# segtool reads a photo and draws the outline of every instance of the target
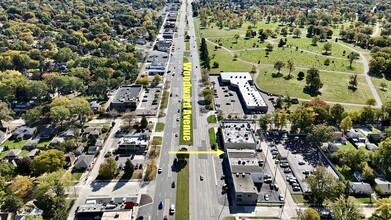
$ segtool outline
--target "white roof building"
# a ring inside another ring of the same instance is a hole
[[[238,93],[239,92],[242,99],[242,103],[244,103],[246,108],[249,110],[263,111],[267,111],[268,106],[267,105],[260,93],[253,85],[253,80],[251,75],[247,72],[220,72],[221,81],[224,83],[228,83],[232,86],[238,89]]]

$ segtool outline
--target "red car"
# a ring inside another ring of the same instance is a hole
[[[137,163],[136,162],[135,169],[137,170],[139,168],[139,164]]]
[[[168,216],[166,215],[165,214],[163,220],[168,220]]]

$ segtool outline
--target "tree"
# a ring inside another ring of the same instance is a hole
[[[386,92],[388,85],[387,87],[387,83],[383,82],[382,83],[381,81],[380,86],[384,92],[385,90]]]
[[[299,215],[299,220],[320,220],[320,214],[315,210],[311,208],[307,208],[304,212]]]
[[[352,90],[356,90],[357,88],[358,82],[357,78],[357,74],[353,74],[355,75],[351,75],[350,78],[349,82],[349,86]]]
[[[17,160],[16,163],[17,164],[16,171],[18,174],[23,175],[29,176],[31,173],[32,167],[32,159],[29,157],[24,157],[24,158]]]
[[[280,70],[285,66],[285,63],[284,62],[279,60],[280,61],[276,61],[274,65],[274,68],[277,69],[278,73],[279,74],[280,74]]]
[[[148,121],[146,117],[144,116],[143,116],[140,122],[140,128],[142,129],[147,128],[148,124]]]
[[[369,106],[364,106],[361,111],[360,117],[360,121],[363,123],[372,123],[375,119],[375,114],[373,109]]]
[[[12,118],[11,116],[13,115],[13,111],[9,108],[8,107],[7,103],[6,103],[2,101],[0,101],[0,126],[3,127],[2,121],[5,120],[11,120]]]
[[[161,81],[161,76],[159,74],[155,74],[155,75],[152,81],[154,85],[158,85]]]
[[[319,70],[314,68],[310,68],[312,69],[307,70],[306,83],[306,87],[309,91],[309,92],[314,94],[318,94],[320,89],[323,87],[323,83],[321,82],[319,74]]]
[[[38,198],[44,195],[49,193],[54,195],[58,197],[61,197],[66,198],[65,191],[69,189],[69,187],[73,185],[73,180],[74,180],[71,173],[63,169],[59,169],[59,170],[49,173],[47,172],[37,178],[38,183],[33,193],[33,197],[37,199]]]
[[[255,65],[252,65],[250,72],[251,73],[256,73],[257,69]]]
[[[132,124],[135,119],[136,115],[132,112],[127,112],[123,114],[122,119],[126,122],[128,123],[128,129],[131,129]]]
[[[316,46],[318,41],[319,41],[319,36],[315,35],[312,37],[312,45],[315,46]]]
[[[311,127],[311,125],[313,125],[315,121],[315,115],[312,109],[310,108],[306,108],[302,109],[298,109],[289,115],[289,118],[291,122],[291,132],[293,133],[297,133],[295,132],[301,133],[308,132]]]
[[[21,199],[25,198],[25,197],[33,187],[34,185],[31,179],[27,176],[23,176],[17,175],[12,181],[8,188],[10,192],[16,195]]]
[[[359,54],[355,52],[351,52],[351,53],[352,54],[348,55],[349,63],[350,64],[349,67],[352,68],[352,64],[355,59],[358,59],[359,55]]]
[[[89,84],[88,89],[90,94],[96,95],[97,96],[101,98],[104,98],[106,94],[106,92],[109,86],[109,84],[107,80],[100,78],[95,81],[90,83]],[[137,81],[136,80],[136,84],[143,84],[141,83],[137,83]],[[148,85],[148,82],[147,83]]]
[[[134,170],[134,166],[131,160],[128,158],[125,163],[124,172],[124,176],[130,178],[132,177]]]
[[[72,115],[77,115],[81,123],[84,123],[85,119],[89,116],[90,116],[91,110],[90,106],[88,102],[85,98],[81,98],[77,97],[70,100],[69,104],[67,106],[69,110]]]
[[[299,28],[295,28],[293,31],[293,35],[294,34],[296,38],[299,38],[301,34],[301,30]]]
[[[338,179],[328,172],[326,168],[322,166],[318,166],[314,171],[312,175],[303,180],[308,184],[311,191],[309,194],[308,200],[318,205],[323,205],[323,202],[327,199],[332,201],[338,197],[339,195],[343,194],[345,188],[342,182],[341,183]]]
[[[295,67],[293,62],[290,58],[287,62],[287,64],[289,71],[288,78],[291,78],[291,74],[294,69],[295,71]]]
[[[50,115],[52,120],[56,123],[60,123],[61,127],[62,127],[64,121],[68,120],[70,118],[71,114],[69,109],[63,106],[55,106],[57,107],[52,107],[50,110]]]
[[[275,47],[270,43],[269,42],[266,46],[267,50],[266,48],[266,51],[273,51],[273,47]]]
[[[236,43],[237,43],[240,36],[239,34],[235,34],[233,37]]]
[[[344,107],[340,104],[335,104],[335,105],[331,107],[330,112],[332,118],[334,122],[339,123],[340,123],[342,119],[342,115],[345,111]]]
[[[8,162],[3,160],[4,161],[0,161],[0,177],[2,177],[6,180],[4,181],[11,181],[11,180],[15,175],[15,167],[12,165],[13,164]]]
[[[342,194],[339,198],[338,198],[333,202],[329,202],[328,206],[331,208],[332,212],[333,219],[338,220],[354,220],[361,219],[362,213],[362,209],[353,198],[350,197],[346,199]]]
[[[50,173],[58,170],[64,166],[65,164],[65,157],[64,152],[55,149],[51,149],[53,150],[42,151],[39,155],[35,157],[32,163],[32,165],[33,173],[37,176],[38,176],[46,172]]]
[[[387,220],[391,218],[391,197],[387,197],[389,198],[384,198],[377,200],[375,207],[376,207],[375,211],[376,212],[372,215],[380,217],[381,220]]]
[[[300,80],[304,79],[305,75],[305,73],[301,71],[298,73],[298,80]]]
[[[101,179],[105,179],[109,180],[114,178],[117,172],[117,167],[115,159],[111,157],[110,157],[106,159],[105,162],[100,165],[99,170],[99,174],[98,174]]]
[[[4,200],[2,206],[1,204],[1,208],[5,210],[5,211],[14,212],[18,211],[23,205],[23,200],[16,196],[17,195],[12,194],[7,196],[6,196]]]
[[[331,51],[332,47],[332,44],[328,42],[324,44],[323,49],[325,50],[325,54],[328,55],[328,52]]]
[[[352,127],[352,121],[350,117],[351,116],[348,116],[346,117],[341,120],[340,127],[342,130],[347,131],[351,129]]]
[[[262,115],[259,120],[259,122],[261,129],[265,132],[267,131],[269,124],[270,126],[271,120],[271,115],[265,114],[267,115]]]
[[[324,142],[334,142],[335,138],[334,132],[336,131],[335,127],[331,126],[327,126],[320,124],[313,126],[309,133],[307,137],[307,139],[312,145],[313,146],[319,146]]]
[[[368,100],[367,98],[366,104],[369,106],[375,106],[376,104],[376,100],[373,98],[369,98]]]

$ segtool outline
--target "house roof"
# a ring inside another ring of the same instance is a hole
[[[373,193],[373,191],[370,185],[370,184],[362,182],[350,182],[350,191],[356,194],[365,194],[369,195],[369,194]]]
[[[84,132],[85,134],[89,134],[93,133],[93,134],[98,132],[99,135],[102,131],[102,128],[100,127],[87,127]]]
[[[28,157],[34,157],[40,150],[36,148],[36,149],[31,150],[28,155]]]
[[[76,161],[74,166],[77,168],[85,168],[89,166],[92,162],[94,158],[94,155],[82,155],[76,160],[78,161]]]
[[[11,150],[7,153],[5,157],[14,157],[18,156],[21,152],[21,149],[13,149]]]
[[[17,128],[12,132],[13,135],[17,135],[26,134],[33,135],[36,130],[38,129],[34,128],[31,128],[26,126],[22,126]]]
[[[46,127],[48,128],[43,128],[40,133],[41,136],[49,136],[53,135],[53,134],[55,130],[55,128],[51,127]]]

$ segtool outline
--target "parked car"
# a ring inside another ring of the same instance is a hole
[[[300,165],[305,165],[305,161],[303,160],[301,160],[297,163]]]
[[[162,200],[159,204],[158,209],[159,207],[159,210],[163,209],[163,205]]]
[[[174,188],[175,188],[175,181],[173,181],[171,187]]]
[[[202,175],[200,175],[200,181],[204,181],[202,180],[204,179]]]
[[[289,168],[285,168],[284,171],[284,173],[290,173],[291,171],[291,169]]]
[[[289,163],[285,162],[281,163],[280,162],[280,167],[283,168],[288,168],[289,167]]]
[[[300,191],[300,187],[293,187],[292,190],[295,191]]]
[[[279,194],[279,199],[280,201],[284,201],[285,199],[283,195],[281,194]]]
[[[279,186],[277,184],[273,184],[275,185],[273,186],[276,192],[277,191],[279,190]]]
[[[307,175],[311,173],[310,172],[309,170],[305,170],[304,169],[303,174]]]
[[[137,164],[136,162],[135,169],[137,170],[139,166],[138,162]]]
[[[269,201],[269,196],[270,195],[266,194],[264,196],[265,201]]]

